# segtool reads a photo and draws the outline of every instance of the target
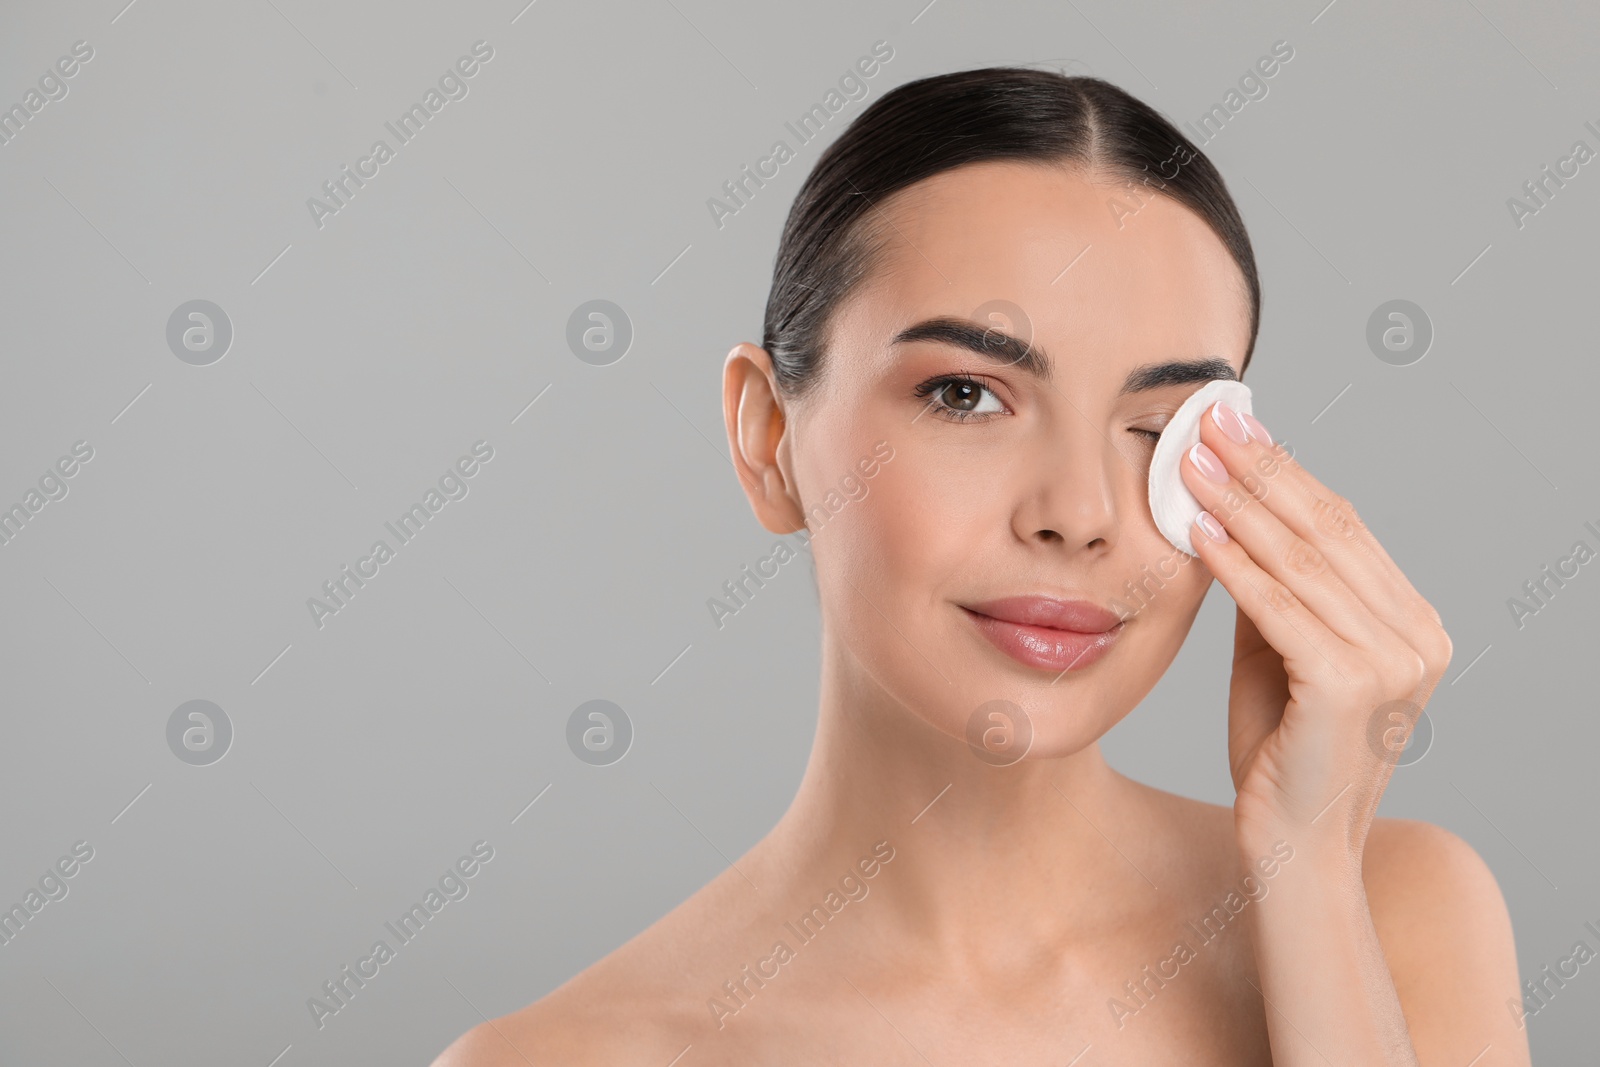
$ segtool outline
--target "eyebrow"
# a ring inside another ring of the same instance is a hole
[[[917,323],[897,333],[890,342],[891,346],[918,341],[927,341],[963,348],[1002,366],[1012,366],[1042,381],[1050,382],[1052,362],[1044,350],[996,328],[954,317],[935,317]],[[1216,380],[1239,380],[1231,364],[1217,356],[1195,360],[1176,360],[1138,366],[1128,374],[1117,396],[1122,396],[1168,386]]]

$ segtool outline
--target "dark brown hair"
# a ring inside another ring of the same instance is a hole
[[[832,313],[871,271],[881,244],[878,228],[863,222],[888,196],[926,178],[971,162],[1005,160],[1066,164],[1141,183],[1196,212],[1220,238],[1244,276],[1250,300],[1250,336],[1243,367],[1248,367],[1260,323],[1260,286],[1251,244],[1237,209],[1218,171],[1197,147],[1151,107],[1103,79],[1017,67],[992,67],[925,77],[894,88],[867,107],[821,155],[796,196],[782,232],[763,321],[763,346],[771,356],[780,392],[792,399],[804,394],[817,377]]]

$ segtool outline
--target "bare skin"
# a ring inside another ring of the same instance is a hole
[[[434,1067],[567,1064],[1270,1064],[1514,1067],[1528,1064],[1510,920],[1494,878],[1470,846],[1437,826],[1373,816],[1392,767],[1369,743],[1371,712],[1393,700],[1425,705],[1451,654],[1438,619],[1340,499],[1259,433],[1238,443],[1207,415],[1200,435],[1229,475],[1221,486],[1184,460],[1184,481],[1231,535],[1225,544],[1207,540],[1134,616],[1103,659],[1063,674],[1019,663],[982,637],[961,605],[1023,593],[1108,602],[1156,561],[1174,557],[1144,502],[1151,438],[1201,380],[1118,395],[1130,371],[1156,362],[1221,358],[1238,373],[1249,337],[1243,282],[1222,244],[1188,208],[1096,175],[1055,167],[986,163],[937,175],[877,205],[886,249],[870,281],[839,309],[817,390],[796,403],[779,398],[764,351],[739,344],[725,363],[724,406],[736,468],[758,518],[774,534],[797,530],[827,492],[886,440],[894,453],[812,539],[823,615],[821,700],[814,750],[795,800],[775,828],[731,867],[654,925],[534,1004],[474,1028],[441,1054]],[[1225,742],[1238,798],[1232,808],[1192,801],[1129,780],[1104,763],[1097,740],[1148,693],[1177,654],[1213,579],[1240,604]],[[1027,339],[1048,355],[1050,380],[936,340],[890,345],[895,332],[936,315],[970,319],[996,299],[1024,310]],[[1034,730],[1026,759],[997,767],[968,748],[968,719],[997,698],[1015,703]],[[920,382],[964,373],[985,390],[965,421],[937,405],[976,399],[975,390],[912,394]],[[817,907],[814,933],[796,928]]]

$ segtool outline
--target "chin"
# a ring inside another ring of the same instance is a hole
[[[1067,758],[1091,746],[1134,707],[1160,674],[1154,664],[1137,662],[1149,653],[1150,619],[1129,619],[1103,653],[1068,670],[1026,663],[996,646],[957,603],[941,601],[935,604],[906,604],[888,614],[902,620],[919,620],[920,626],[885,627],[882,616],[870,608],[853,602],[841,620],[842,646],[851,650],[859,667],[908,714],[972,751],[972,758],[1001,767],[1024,761]],[[1149,677],[1142,689],[1132,680]]]
[[[1160,674],[1157,670],[1142,687],[1130,683],[1149,674],[1146,664],[1138,664],[1145,628],[1140,619],[1127,621],[1095,662],[1065,671],[1022,663],[976,634],[968,620],[960,618],[964,633],[950,645],[941,666],[948,675],[960,671],[959,694],[929,694],[942,711],[940,729],[963,740],[977,758],[996,765],[1070,757],[1093,745],[1136,706]]]
[[[911,685],[907,707],[925,709],[920,716],[941,733],[967,747],[974,759],[1000,768],[1025,762],[1069,757],[1091,746],[1130,710],[1104,685],[1070,674],[1051,684],[1057,672],[1011,670],[967,653],[941,659],[941,668],[958,683],[952,688],[920,679]]]

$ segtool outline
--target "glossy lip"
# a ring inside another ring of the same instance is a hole
[[[1088,601],[1038,596],[1017,596],[960,607],[995,647],[1028,667],[1059,672],[1084,669],[1105,655],[1126,626],[1117,614]]]

